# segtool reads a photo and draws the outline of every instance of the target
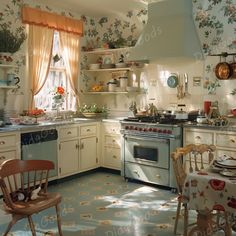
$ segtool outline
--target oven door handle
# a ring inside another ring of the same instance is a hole
[[[123,137],[127,140],[129,139],[133,140],[146,141],[151,141],[158,142],[156,141],[164,143],[168,143],[168,139],[163,139],[155,138],[145,137],[131,136],[130,135],[128,136]]]

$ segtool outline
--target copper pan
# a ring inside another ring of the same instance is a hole
[[[234,59],[232,63],[231,62],[230,66],[232,73],[231,77],[232,79],[236,79],[236,67],[235,56]]]
[[[232,71],[229,63],[225,62],[220,62],[216,65],[215,69],[215,73],[216,77],[220,80],[226,80],[230,78],[232,74]]]

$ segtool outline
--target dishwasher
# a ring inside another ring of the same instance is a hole
[[[48,160],[54,162],[55,168],[49,172],[49,177],[57,177],[58,173],[57,149],[57,145],[58,133],[56,129],[46,129],[48,130],[43,130],[31,132],[21,133],[21,159],[24,160]]]

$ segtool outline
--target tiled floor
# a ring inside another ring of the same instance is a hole
[[[169,236],[173,235],[173,229],[176,207],[176,195],[167,190],[160,189],[140,184],[127,182],[123,178],[118,175],[101,172],[97,172],[61,183],[50,187],[50,191],[56,191],[61,193],[63,197],[63,201],[61,205],[62,223],[63,235],[66,236],[156,236]],[[55,210],[52,209],[41,212],[33,217],[38,232],[37,235],[57,235],[57,226],[55,222]],[[27,225],[27,220],[20,220],[13,228],[10,235],[19,236],[31,235]],[[4,215],[0,210],[0,233],[2,234],[6,227],[10,217]],[[180,221],[179,232],[182,232],[182,222]],[[49,234],[43,234],[42,232],[51,231],[55,233]]]

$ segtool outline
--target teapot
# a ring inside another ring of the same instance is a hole
[[[18,77],[13,73],[7,73],[7,85],[13,86],[18,84],[20,82],[20,78]]]

